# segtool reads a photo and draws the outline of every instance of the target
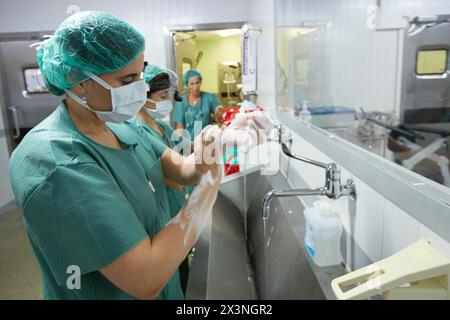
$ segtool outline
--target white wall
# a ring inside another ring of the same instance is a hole
[[[258,76],[257,80],[258,102],[259,104],[269,110],[274,111],[275,107],[275,52],[274,29],[274,0],[250,0],[250,13],[249,22],[255,27],[262,27],[262,32],[258,38],[257,51],[257,72]]]
[[[120,0],[100,1],[79,0],[74,2],[70,0],[46,0],[35,2],[24,0],[18,0],[13,3],[9,1],[0,1],[0,32],[19,32],[53,30],[57,28],[62,21],[70,15],[68,11],[74,3],[82,10],[93,10],[106,11],[125,19],[143,33],[146,38],[147,44],[145,53],[147,62],[163,65],[169,65],[166,56],[166,34],[164,28],[169,26],[208,23],[233,22],[240,22],[249,21],[263,28],[258,44],[258,86],[260,105],[273,107],[275,103],[275,83],[273,27],[273,0],[230,0],[226,1],[218,0],[169,0],[165,1],[153,0],[134,0],[124,1]]]
[[[167,65],[165,52],[166,48],[164,26],[224,22],[239,22],[248,20],[249,1],[233,0],[224,1],[218,0],[172,0],[168,1],[152,0],[130,0],[126,1],[120,0],[99,1],[79,0],[75,1],[69,0],[50,0],[36,1],[19,0],[14,2],[6,1],[0,1],[0,32],[21,32],[47,30],[55,30],[63,20],[69,16],[67,12],[71,5],[75,4],[82,10],[92,10],[105,11],[118,16],[135,26],[146,38],[147,44],[145,53],[147,62],[163,65]]]

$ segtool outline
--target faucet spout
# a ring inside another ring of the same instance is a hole
[[[315,189],[303,189],[281,190],[273,190],[267,193],[263,200],[262,205],[262,215],[263,219],[267,219],[270,214],[270,206],[273,199],[279,197],[305,196],[318,195],[326,195],[327,191],[326,188],[317,188]]]

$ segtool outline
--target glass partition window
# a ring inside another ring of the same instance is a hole
[[[422,50],[418,51],[417,55],[416,70],[416,74],[420,76],[425,75],[440,75],[446,72],[447,68],[448,50],[446,49],[437,49],[435,50]]]
[[[450,122],[450,94],[448,78],[443,76],[449,68],[450,24],[439,24],[434,27],[429,27],[412,36],[408,34],[408,28],[392,28],[379,26],[373,8],[374,0],[276,0],[275,4],[276,68],[276,101],[278,112],[301,123],[307,121],[316,129],[325,130],[350,142],[358,149],[365,149],[436,182],[450,187]],[[402,8],[400,0],[381,1],[377,12],[386,16],[398,14],[402,17],[403,13],[397,12],[388,3],[394,3]],[[420,114],[427,116],[419,121],[406,122],[407,116]],[[432,5],[424,1],[423,7]],[[306,107],[309,112],[303,112]]]
[[[40,69],[36,67],[37,68],[26,68],[23,70],[23,74],[25,85],[25,90],[30,94],[43,93],[47,93],[49,92],[45,85],[44,81],[42,77]]]

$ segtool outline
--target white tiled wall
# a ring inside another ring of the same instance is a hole
[[[146,60],[156,64],[167,65],[165,31],[164,27],[193,24],[249,21],[257,27],[261,27],[263,31],[258,40],[258,92],[261,104],[272,108],[275,104],[275,80],[273,15],[274,5],[273,0],[169,0],[165,1],[155,0],[131,0],[127,1],[119,0],[100,1],[78,0],[47,0],[37,1],[19,0],[14,2],[8,1],[0,1],[0,32],[6,32],[50,31],[56,29],[64,19],[70,15],[70,9],[77,7],[81,10],[90,10],[105,11],[121,17],[133,25],[145,35],[147,43],[146,53]]]
[[[100,1],[78,0],[47,0],[37,1],[19,0],[14,2],[8,1],[0,1],[0,32],[52,31],[56,29],[64,19],[70,15],[71,9],[77,7],[81,10],[90,10],[105,11],[123,18],[143,33],[147,40],[145,55],[146,60],[156,64],[169,65],[166,43],[167,28],[178,25],[231,22],[250,22],[257,27],[261,27],[263,31],[258,40],[258,103],[267,108],[273,108],[275,104],[275,94],[274,33],[273,29],[274,19],[273,12],[274,4],[273,0],[169,0],[165,1],[155,0],[131,0],[127,1],[119,0]]]
[[[19,0],[14,2],[8,1],[0,1],[0,32],[19,32],[55,30],[63,20],[69,16],[68,9],[72,6],[77,6],[82,10],[88,10],[105,11],[123,18],[137,28],[146,38],[147,44],[145,54],[147,60],[157,64],[167,65],[166,56],[166,47],[164,27],[177,25],[228,22],[241,22],[249,20],[250,1],[232,0],[223,1],[219,0],[172,0],[168,1],[154,0],[130,0],[126,1],[120,0],[99,1],[79,0],[49,0],[35,1]]]
[[[244,22],[249,21],[255,28],[261,28],[262,32],[258,39],[257,53],[258,83],[258,104],[268,109],[273,109],[275,105],[275,92],[274,33],[273,29],[274,19],[273,12],[274,4],[273,0],[170,0],[165,1],[157,0],[111,0],[107,1],[71,0],[47,0],[37,1],[19,0],[14,2],[8,1],[0,1],[0,32],[5,33],[39,31],[53,31],[75,10],[88,10],[105,11],[118,16],[124,19],[136,27],[146,38],[146,44],[145,59],[153,64],[168,65],[167,41],[167,30],[170,26],[209,23],[236,22]],[[1,161],[0,166],[5,167],[2,173],[0,184],[0,192],[7,198],[12,197],[10,192],[6,193],[1,183],[10,181],[6,177],[8,158]],[[1,151],[5,155],[9,153]]]
[[[366,183],[351,174],[351,170],[341,167],[341,178],[343,182],[352,177],[355,183],[358,197],[355,205],[345,197],[335,201],[326,198],[322,200],[328,201],[335,209],[342,222],[347,234],[352,236],[370,260],[377,261],[390,255],[421,239],[426,238],[431,240],[434,247],[450,258],[450,244],[437,234],[426,227],[373,189]],[[321,187],[324,183],[324,170],[296,161],[291,161],[288,176],[295,187],[306,187],[295,184],[295,176],[300,175],[309,187]],[[322,162],[329,162],[333,160],[302,138],[291,132],[294,138],[293,152]],[[355,257],[355,266],[360,267],[366,265],[371,261],[360,261],[361,257]],[[346,262],[350,267],[351,259],[347,240],[347,253]]]

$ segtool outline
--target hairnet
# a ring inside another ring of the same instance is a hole
[[[146,83],[150,83],[151,79],[152,80],[158,75],[164,72],[164,70],[160,67],[156,65],[152,64],[150,64],[146,66],[143,73],[143,77]]]
[[[184,85],[187,86],[188,84],[189,79],[193,77],[198,77],[201,82],[202,78],[201,74],[197,71],[193,69],[190,70],[188,70],[184,75],[183,82],[184,80]]]
[[[70,88],[90,78],[82,71],[89,71],[97,75],[116,71],[121,69],[132,62],[143,52],[145,45],[144,37],[134,28],[124,21],[108,13],[89,11],[85,11],[71,16],[60,25],[52,38],[43,42],[37,53],[38,61],[44,81],[49,91],[56,95],[63,95],[65,90]]]
[[[150,64],[144,68],[143,75],[145,82],[149,84],[149,89],[148,93],[149,97],[152,93],[162,90],[168,89],[172,89],[174,94],[174,99],[177,101],[182,101],[178,94],[178,78],[177,74],[173,71],[164,67],[160,67],[156,65]]]

